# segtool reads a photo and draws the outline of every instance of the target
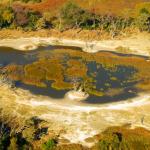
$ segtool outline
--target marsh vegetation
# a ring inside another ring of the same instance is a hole
[[[98,52],[93,54],[84,52],[79,49],[76,50],[69,47],[57,47],[52,50],[40,50],[35,53],[31,52],[27,52],[26,54],[21,53],[23,57],[24,56],[28,59],[24,64],[22,60],[20,64],[19,62],[11,62],[1,68],[1,72],[10,80],[14,82],[16,86],[26,88],[32,91],[37,91],[36,95],[41,90],[44,92],[43,95],[54,96],[50,93],[54,93],[58,96],[61,91],[60,95],[64,96],[63,93],[73,89],[80,88],[91,96],[84,102],[99,103],[108,102],[116,100],[124,100],[129,98],[138,95],[138,92],[149,91],[150,83],[150,63],[146,58],[139,56],[121,55],[113,53],[107,52]],[[47,92],[52,90],[53,92]]]

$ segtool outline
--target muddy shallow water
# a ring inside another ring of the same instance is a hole
[[[140,91],[143,91],[143,85],[141,89],[138,84],[150,83],[149,74],[150,66],[148,61],[146,60],[147,58],[131,55],[122,55],[104,51],[105,52],[99,52],[92,54],[84,52],[79,48],[75,47],[55,46],[40,46],[39,48],[33,51],[24,52],[10,48],[4,47],[0,47],[0,61],[1,71],[7,79],[13,81],[16,87],[28,90],[37,95],[42,95],[51,97],[59,100],[64,97],[67,92],[73,89],[82,89],[84,92],[89,94],[89,97],[85,100],[81,102],[83,103],[97,104],[106,103],[127,100],[127,99],[136,97]],[[146,90],[150,87],[148,86]]]

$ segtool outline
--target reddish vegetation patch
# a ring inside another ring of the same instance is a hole
[[[40,3],[35,4],[31,4],[29,5],[28,3],[27,7],[32,9],[35,10],[42,12],[46,11],[50,11],[53,12],[53,11],[58,9],[59,7],[63,5],[66,0],[46,0]]]
[[[116,15],[120,14],[119,15],[123,14],[123,12],[125,13],[127,9],[131,9],[135,8],[136,5],[143,2],[149,2],[149,0],[112,0],[114,1],[110,0],[92,0],[92,2],[89,0],[88,1],[90,2],[84,1],[76,0],[81,6],[91,10],[92,11],[93,11],[97,13],[106,14]],[[124,14],[127,15],[129,14]]]
[[[83,0],[74,0],[75,2],[83,8],[87,9],[94,12],[104,14],[112,14],[114,15],[119,14],[119,15],[123,13],[124,15],[128,15],[129,14],[125,14],[127,9],[131,9],[135,7],[138,4],[144,2],[149,2],[149,0],[116,0]],[[27,7],[41,12],[47,11],[49,10],[54,12],[64,4],[68,0],[46,0],[41,3],[33,4],[27,4]]]

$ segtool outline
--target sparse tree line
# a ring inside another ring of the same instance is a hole
[[[107,15],[98,15],[87,10],[85,10],[74,3],[69,1],[62,6],[57,14],[58,15],[53,16],[50,11],[49,11],[42,13],[31,10],[21,5],[14,5],[7,7],[2,7],[0,10],[0,28],[22,29],[27,30],[32,30],[45,29],[56,28],[62,31],[65,30],[75,28],[88,29],[92,30],[93,29],[98,29],[115,34],[120,31],[128,27],[133,27],[137,28],[141,31],[146,31],[150,32],[150,11],[146,8],[142,8],[138,11],[138,15],[135,17],[125,17],[127,18],[117,16]]]

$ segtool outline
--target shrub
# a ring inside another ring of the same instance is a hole
[[[3,11],[2,16],[4,21],[4,25],[6,25],[6,26],[11,24],[12,23],[14,18],[14,14],[12,8],[9,7],[3,10],[5,11]]]
[[[149,31],[150,33],[150,2],[144,2],[136,5],[134,13],[135,17],[135,26],[139,28],[140,31]]]
[[[42,18],[40,18],[36,23],[36,29],[42,29],[46,28],[46,23],[44,19]]]
[[[47,142],[42,145],[43,150],[53,150],[56,146],[57,142],[53,139],[49,139]]]
[[[79,27],[81,22],[81,15],[84,14],[84,11],[74,3],[70,1],[66,3],[62,8],[60,13],[63,20],[63,24],[64,22],[65,26],[74,27],[74,26]]]
[[[80,26],[81,28],[90,29],[94,29],[99,27],[100,19],[101,18],[97,15],[93,13],[91,13],[87,11],[86,10],[82,16]]]
[[[102,30],[106,30],[105,31],[114,33],[114,34],[126,28],[127,27],[129,27],[132,23],[133,19],[132,21],[132,18],[125,18],[113,16],[105,15],[104,16],[100,16],[100,21],[99,26]]]
[[[12,8],[8,7],[0,9],[0,28],[2,28],[9,27],[13,21],[14,19],[14,14]]]
[[[13,9],[15,13],[15,18],[14,23],[15,23],[17,27],[21,27],[27,30],[34,30],[36,29],[36,25],[38,21],[41,17],[41,14],[39,12],[33,11],[32,11],[28,9],[23,6],[19,5],[15,5],[14,4]]]
[[[35,30],[36,29],[36,25],[40,17],[41,17],[39,13],[38,12],[30,11],[29,10],[27,17],[28,15],[28,22],[27,29],[31,30]]]
[[[74,3],[70,1],[66,3],[62,8],[60,12],[62,20],[64,20],[61,22],[63,22],[65,27],[73,28],[71,27],[80,28],[78,27],[82,28],[91,29],[98,27],[99,20],[99,16],[95,14],[85,10],[81,8],[77,5]]]
[[[116,150],[120,148],[120,145],[121,141],[118,135],[116,134],[118,133],[114,133],[110,135],[108,135],[110,136],[106,138],[106,137],[103,139],[99,141],[99,148],[103,150],[113,149]]]
[[[28,21],[28,17],[27,14],[29,10],[25,9],[25,7],[18,5],[14,5],[13,8],[12,8],[15,14],[14,22],[16,25],[17,26],[23,27],[27,25],[29,20]]]
[[[135,20],[135,24],[139,29],[141,31],[149,31],[150,33],[150,13],[146,8],[142,8],[139,12],[139,14],[137,18]]]
[[[53,18],[49,12],[44,12],[41,18],[37,20],[36,25],[36,29],[42,29],[50,27],[52,27],[52,22]]]
[[[53,15],[49,12],[44,12],[43,14],[43,18],[45,22],[46,26],[46,29],[48,27],[52,27],[52,21],[57,17],[51,16]]]

